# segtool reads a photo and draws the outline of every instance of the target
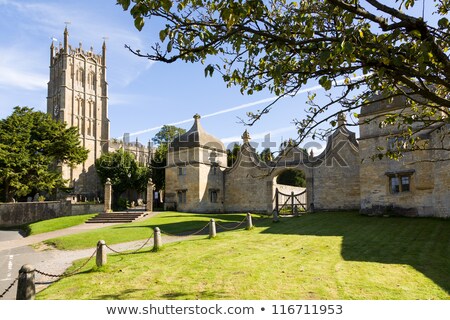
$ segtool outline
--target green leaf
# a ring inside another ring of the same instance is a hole
[[[144,18],[142,17],[137,17],[134,22],[136,28],[140,31],[141,31],[144,25]]]
[[[159,32],[159,37],[162,42],[165,40],[168,34],[168,30],[166,29],[164,29]]]
[[[332,86],[332,83],[330,79],[326,76],[322,76],[319,80],[319,84],[326,90],[330,90]]]

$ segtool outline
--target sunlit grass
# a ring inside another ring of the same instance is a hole
[[[83,273],[61,280],[37,295],[39,299],[449,299],[450,281],[450,221],[433,219],[371,218],[349,213],[322,213],[293,218],[285,218],[275,225],[270,219],[255,220],[256,228],[249,231],[241,230],[219,233],[217,238],[209,240],[206,236],[177,243],[165,244],[161,252],[153,253],[148,249],[141,253],[125,256],[109,255],[107,265],[98,270],[91,261]],[[184,218],[177,222],[183,226]]]

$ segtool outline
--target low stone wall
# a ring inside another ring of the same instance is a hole
[[[69,201],[47,201],[45,202],[25,202],[0,204],[0,226],[5,227],[16,226],[43,220],[46,220],[59,217],[76,215],[99,212],[103,212],[103,205],[73,204]]]
[[[75,203],[77,204],[72,204],[71,209],[72,210],[71,215],[79,215],[93,213],[99,213],[104,211],[104,204],[91,204]]]

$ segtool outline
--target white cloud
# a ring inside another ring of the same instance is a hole
[[[40,59],[39,54],[34,52],[31,52],[19,47],[0,48],[0,86],[5,87],[11,87],[29,90],[39,90],[47,88],[48,74],[41,71],[41,66],[36,66],[34,62],[35,61]]]

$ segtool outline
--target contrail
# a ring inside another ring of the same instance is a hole
[[[252,102],[243,104],[233,107],[221,110],[210,114],[202,115],[202,118],[207,118],[239,110],[261,104],[275,101],[279,97],[272,97],[268,98],[262,99]],[[164,126],[160,125],[155,127],[154,127],[135,132],[130,134],[130,136],[134,136],[146,133],[160,129]],[[324,88],[320,84],[315,86],[311,87],[300,90],[296,93],[299,94],[319,90]],[[193,121],[192,117],[191,119],[187,119],[172,123],[166,124],[164,125],[178,125],[186,123]],[[350,80],[358,80],[366,77],[371,75],[371,73],[355,77]],[[340,85],[344,83],[346,79],[341,79],[336,82],[336,85]]]

